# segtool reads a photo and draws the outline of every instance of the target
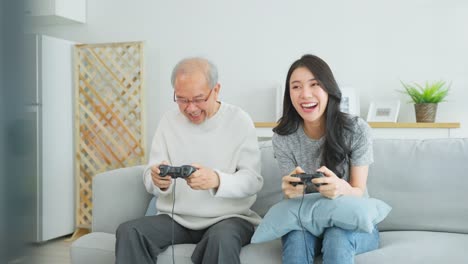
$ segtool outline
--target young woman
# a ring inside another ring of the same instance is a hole
[[[276,158],[283,175],[282,182],[282,188],[285,198],[291,198],[301,196],[305,193],[318,192],[325,197],[332,199],[342,195],[367,196],[366,186],[369,165],[373,162],[372,142],[370,128],[366,122],[360,118],[349,115],[340,111],[341,93],[330,68],[322,59],[313,55],[305,55],[292,64],[288,72],[286,81],[283,106],[283,114],[274,130],[273,145]],[[354,263],[354,256],[377,248],[379,244],[379,234],[377,229],[370,233],[355,232],[333,227],[326,229],[322,237],[317,237],[306,231],[293,231],[282,237],[283,249],[283,263],[313,263],[314,257],[319,254],[323,254],[323,263]],[[305,185],[292,186],[291,182],[300,182],[298,178],[291,177],[291,174],[306,172],[311,173],[321,171],[326,177],[313,179],[313,183],[319,183],[326,184],[319,187],[311,185],[304,191]]]

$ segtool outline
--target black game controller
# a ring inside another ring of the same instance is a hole
[[[290,176],[295,177],[302,179],[301,180],[301,182],[291,182],[291,185],[295,186],[298,184],[304,184],[308,185],[312,184],[311,180],[315,178],[320,178],[324,177],[324,174],[321,172],[314,172],[316,173],[309,174],[303,173],[297,174],[293,174]],[[319,183],[317,184],[313,184],[317,187],[322,186],[320,185],[324,185],[327,183]]]
[[[186,178],[188,177],[197,170],[196,168],[190,165],[183,165],[179,167],[175,166],[165,165],[160,165],[159,167],[160,171],[159,175],[163,177],[167,175],[172,176],[170,177],[174,179],[179,178]]]

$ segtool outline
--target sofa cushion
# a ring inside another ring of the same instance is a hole
[[[116,239],[114,234],[99,232],[93,232],[81,237],[72,243],[70,251],[71,258],[73,264],[98,263],[115,263],[114,249],[115,251],[115,243]]]
[[[157,196],[153,196],[149,203],[146,211],[145,216],[153,216],[157,214],[156,204]]]
[[[91,263],[108,264],[115,263],[115,243],[116,239],[114,234],[98,232],[94,232],[77,239],[71,246],[71,258],[73,264],[87,264]],[[240,257],[242,264],[258,263],[281,264],[281,244],[280,240],[276,240],[266,243],[243,246]],[[174,259],[177,264],[192,264],[191,255],[196,245],[194,244],[181,244],[174,247]],[[172,250],[170,245],[166,250],[159,255],[157,263],[172,263]]]
[[[99,232],[92,232],[76,240],[71,246],[70,252],[72,261],[73,264],[84,264],[93,263],[108,264],[115,263],[115,245],[116,239],[114,234]],[[194,244],[181,244],[174,247],[174,254],[176,263],[181,264],[188,264],[192,263],[190,257],[196,245]],[[170,247],[160,254],[158,258],[158,263],[172,263],[172,251]]]
[[[174,246],[174,257],[175,263],[180,264],[192,264],[191,257],[192,253],[196,246],[195,244],[179,244]],[[159,255],[157,263],[173,263],[172,260],[172,248],[170,245],[166,250]]]
[[[370,167],[368,181],[368,190],[371,197],[381,199],[393,207],[392,213],[378,226],[381,231],[390,230],[424,230],[468,233],[468,191],[468,139],[455,139],[408,140],[398,139],[374,139],[374,162]]]
[[[282,249],[281,240],[277,239],[268,242],[257,244],[250,244],[243,247],[241,251],[240,258],[242,264],[259,264],[263,263],[274,264],[282,264]]]
[[[468,258],[466,254],[466,245],[468,245],[468,235],[462,234],[439,232],[415,231],[389,231],[380,233],[381,240],[379,249],[356,256],[355,260],[357,264],[392,264],[396,263],[415,264],[423,263],[428,264],[453,263],[468,263]]]
[[[415,264],[423,263],[428,264],[453,263],[467,263],[466,246],[468,243],[468,236],[464,234],[418,231],[390,231],[386,232],[380,232],[380,245],[379,249],[355,256],[355,264],[392,264],[396,263]],[[244,247],[241,252],[241,263],[245,264],[260,263],[265,263],[280,264],[282,248],[281,241],[278,239],[265,243],[255,244],[251,244]],[[322,263],[321,256],[318,256],[314,263],[318,264]]]
[[[318,193],[307,194],[304,198],[287,199],[280,202],[272,207],[268,212],[256,230],[252,238],[252,243],[258,243],[275,239],[281,237],[293,230],[302,230],[302,226],[311,233],[316,236],[320,236],[326,228],[336,226],[344,229],[371,233],[374,228],[374,225],[383,220],[392,209],[382,201],[372,198],[366,198],[350,196],[342,196],[332,200],[324,197]],[[301,218],[301,222],[299,222],[299,214]],[[298,209],[301,208],[300,215]]]

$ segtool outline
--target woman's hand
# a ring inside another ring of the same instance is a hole
[[[305,186],[307,185],[302,184],[298,184],[294,187],[291,183],[293,182],[300,183],[302,179],[295,177],[290,176],[293,174],[304,173],[304,172],[300,167],[296,167],[290,174],[283,177],[282,180],[282,190],[285,197],[289,199],[290,198],[298,197],[303,195]]]
[[[312,183],[317,184],[322,183],[322,185],[316,188],[323,196],[332,199],[334,199],[341,195],[348,193],[351,188],[352,188],[350,184],[344,180],[338,177],[335,173],[324,166],[323,166],[317,170],[323,173],[326,177],[312,179]]]

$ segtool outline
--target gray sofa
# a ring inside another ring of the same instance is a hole
[[[381,243],[380,249],[354,257],[357,264],[410,263],[468,263],[468,139],[395,140],[391,139],[375,139],[374,144],[374,163],[370,167],[368,187],[371,196],[386,202],[394,208],[385,220],[379,224]],[[111,171],[97,175],[93,181],[93,199],[94,203],[92,232],[75,241],[71,247],[72,264],[105,263],[115,263],[114,255],[115,231],[120,223],[143,216],[151,197],[145,190],[142,183],[142,166]],[[281,176],[274,158],[270,141],[260,142],[262,154],[262,172],[265,184],[258,197],[253,209],[263,216],[272,204],[276,204],[282,197],[280,187]],[[241,263],[281,263],[281,244],[280,239],[266,243],[246,245],[241,251]],[[190,255],[195,245],[175,245],[175,260],[177,264],[190,263]],[[172,263],[171,251],[169,247],[158,259],[158,263]],[[321,263],[320,258],[315,263]]]

